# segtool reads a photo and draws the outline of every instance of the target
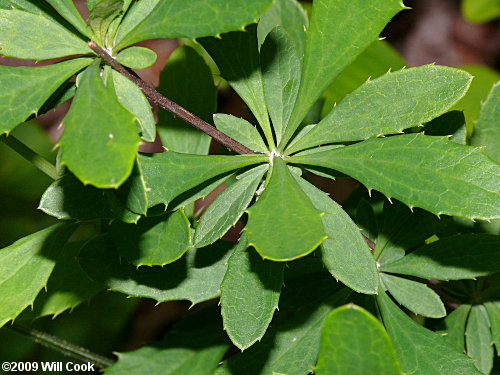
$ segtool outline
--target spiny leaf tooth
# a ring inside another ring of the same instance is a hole
[[[387,38],[385,37],[379,37],[378,40],[381,40],[379,41],[384,40]]]
[[[391,205],[392,203],[393,205],[393,202],[391,198],[389,197],[387,197],[387,198]]]
[[[218,39],[222,39],[222,37],[220,33],[218,35],[217,33],[214,37]]]

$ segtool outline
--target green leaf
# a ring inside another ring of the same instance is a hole
[[[493,302],[486,302],[483,304],[487,311],[491,327],[491,331],[492,341],[497,349],[497,353],[499,353],[500,343],[500,305],[497,300]]]
[[[76,177],[71,174],[67,174],[51,184],[43,194],[38,208],[47,214],[55,217],[59,219],[76,219],[82,221],[106,218],[111,218],[113,215],[107,201],[106,196],[103,191],[91,186],[84,186]]]
[[[385,327],[391,338],[404,371],[411,374],[440,375],[476,375],[481,374],[475,367],[472,360],[448,344],[445,338],[421,326],[413,320],[397,307],[382,290],[377,297],[378,305],[380,309]]]
[[[0,65],[0,87],[2,87],[0,94],[0,133],[8,133],[18,124],[25,121],[30,115],[35,114],[56,90],[60,86],[71,76],[87,66],[92,62],[92,59],[74,59],[68,61],[41,67],[12,67]]]
[[[142,218],[137,224],[128,224],[116,222],[111,226],[110,233],[120,255],[126,258],[128,262],[138,267],[142,266],[165,265],[173,262],[179,259],[189,248],[191,235],[189,222],[182,209],[159,217]]]
[[[463,304],[450,313],[443,322],[443,330],[439,332],[443,334],[448,343],[460,352],[464,352],[465,348],[464,337],[467,318],[471,309],[471,305]]]
[[[295,0],[277,0],[260,18],[257,31],[259,48],[261,47],[268,34],[276,27],[279,26],[283,28],[289,35],[292,41],[298,56],[302,59],[304,52],[306,35],[305,31],[308,26],[308,20],[307,15],[301,4]]]
[[[400,70],[394,73],[389,73],[372,81],[368,81],[352,93],[348,95],[312,130],[297,143],[291,152],[322,144],[346,141],[358,141],[383,135],[399,133],[403,130],[426,122],[442,114],[460,100],[467,90],[473,77],[466,72],[457,69],[441,66],[427,65],[420,67]]]
[[[217,196],[201,217],[199,224],[196,228],[194,243],[195,247],[202,247],[212,243],[221,238],[231,227],[235,225],[251,201],[264,174],[268,168],[267,164],[253,169],[249,173],[242,177]]]
[[[394,261],[405,255],[405,252],[420,246],[424,245],[426,240],[444,228],[448,222],[446,219],[441,219],[429,212],[419,209],[410,210],[407,206],[397,200],[391,202],[387,201],[383,202],[383,211],[375,249],[374,254],[380,265]]]
[[[219,311],[216,306],[209,306],[186,317],[168,331],[162,340],[145,346],[137,350],[125,353],[118,353],[118,361],[105,371],[105,375],[130,375],[147,372],[151,374],[174,375],[212,375],[229,346],[222,329]]]
[[[81,251],[79,259],[80,264],[84,270],[92,279],[102,283],[110,289],[124,293],[131,296],[151,298],[160,302],[175,300],[189,300],[194,304],[218,297],[220,293],[220,286],[227,268],[227,261],[231,253],[232,243],[220,241],[210,246],[199,249],[190,249],[185,256],[173,263],[163,267],[142,267],[138,269],[121,258],[116,249],[110,237],[102,235],[88,242]]]
[[[57,262],[49,279],[46,286],[46,291],[41,291],[35,300],[33,311],[26,309],[23,313],[22,318],[36,318],[49,315],[57,316],[67,310],[72,309],[84,302],[89,300],[99,292],[104,289],[103,285],[90,280],[81,268],[76,259],[84,242],[74,242],[66,244],[57,259]]]
[[[175,38],[182,37],[191,39],[205,36],[216,35],[238,29],[253,22],[272,4],[272,0],[254,0],[250,2],[243,0],[233,0],[229,3],[225,0],[212,0],[209,7],[205,0],[190,0],[188,4],[183,0],[171,0],[167,2],[152,1],[154,8],[149,8],[149,14],[140,21],[136,27],[130,30],[127,34],[121,33],[122,39],[117,39],[118,49],[143,40],[161,38]],[[185,21],[189,17],[189,22]]]
[[[402,258],[394,262],[382,265],[381,269],[385,272],[405,274],[428,279],[451,280],[470,279],[494,273],[500,270],[500,237],[488,234],[464,234],[447,237],[423,246]]]
[[[497,125],[500,123],[500,81],[494,85],[487,99],[482,108],[478,119],[474,126],[473,135],[470,140],[471,145],[478,146],[485,146],[483,152],[498,163],[500,163],[500,126]]]
[[[79,12],[73,2],[74,1],[60,0],[46,0],[55,10],[73,26],[83,35],[89,37],[87,38],[92,38],[93,35],[91,30],[81,16]],[[49,41],[53,36],[51,35]]]
[[[421,132],[427,135],[448,136],[451,141],[464,145],[467,144],[467,134],[465,117],[463,112],[459,111],[450,111],[440,116],[425,124]]]
[[[500,5],[498,1],[494,0],[462,0],[461,7],[462,13],[466,19],[470,22],[481,23],[493,20],[500,16]]]
[[[323,262],[331,274],[350,288],[360,293],[376,294],[378,287],[378,273],[376,264],[368,246],[362,236],[359,229],[343,209],[323,192],[301,178],[297,178],[298,183],[311,200],[314,207],[319,210],[326,213],[322,218],[325,232],[328,237],[321,245],[321,254]]]
[[[262,153],[268,153],[268,149],[259,132],[256,127],[244,119],[225,114],[218,113],[213,115],[213,119],[217,129],[254,151]]]
[[[193,48],[186,46],[182,46],[174,51],[168,60],[166,65],[161,73],[158,91],[204,120],[210,123],[216,108],[217,89],[214,85],[212,73],[201,56]],[[181,119],[161,109],[158,113],[158,129],[163,145],[171,151],[204,155],[208,154],[211,137],[190,125]]]
[[[489,374],[493,367],[494,350],[492,344],[492,340],[488,315],[483,306],[479,305],[472,306],[465,333],[467,350],[467,354],[474,359],[477,369],[485,374]]]
[[[64,121],[65,128],[59,143],[61,147],[61,162],[66,165],[84,184],[91,184],[101,188],[115,188],[121,185],[131,173],[140,140],[135,128],[135,118],[118,102],[112,86],[105,87],[100,77],[99,60],[96,60],[83,74],[76,94],[69,112]]]
[[[145,182],[143,174],[139,163],[135,162],[132,174],[129,178],[116,192],[117,197],[127,209],[137,214],[146,215],[148,206],[147,194]]]
[[[355,305],[350,304],[333,310],[326,318],[322,328],[320,348],[317,366],[314,373],[318,375],[352,375],[356,374],[363,375],[377,375],[381,374],[388,375],[404,375],[390,339],[381,323],[367,311]]]
[[[228,262],[228,268],[221,286],[221,310],[225,329],[232,342],[243,351],[262,339],[269,325],[278,306],[278,302],[283,282],[283,270],[284,264],[261,259],[255,251],[247,248],[247,239],[244,232],[239,242]]]
[[[19,240],[7,247],[0,250],[0,293],[2,297],[2,303],[0,307],[0,327],[10,320],[16,318],[27,306],[32,305],[41,289],[45,286],[54,267],[58,256],[65,244],[76,228],[76,225],[64,225],[58,224],[34,233]]]
[[[110,25],[113,21],[119,15],[122,10],[123,4],[123,0],[101,0],[95,4],[89,12],[88,18],[89,24],[93,31],[96,38],[100,45],[106,45],[106,36]]]
[[[166,205],[179,195],[199,185],[212,178],[230,171],[238,169],[243,167],[268,161],[268,156],[208,156],[184,154],[167,151],[162,153],[146,155],[148,154],[139,155],[139,159],[149,191],[148,196],[149,207],[162,203]]]
[[[433,137],[420,134],[412,134],[385,138],[373,139],[345,147],[304,156],[290,158],[291,162],[318,166],[337,170],[353,177],[370,189],[378,190],[388,197],[393,197],[412,207],[420,207],[439,215],[444,214],[459,216],[471,219],[494,219],[500,217],[500,196],[497,191],[500,184],[500,166],[481,153],[480,149],[456,144],[443,137]],[[464,202],[463,197],[469,197]]]
[[[392,17],[405,7],[400,0],[363,0],[355,2],[339,0],[316,0],[313,5],[313,9],[309,28],[306,33],[307,37],[301,81],[296,103],[280,146],[282,151],[313,104],[338,74],[342,72],[345,68],[373,42],[378,38],[379,34]]]
[[[311,252],[327,238],[324,231],[321,217],[323,213],[314,207],[309,198],[302,190],[291,174],[283,160],[279,157],[274,157],[270,180],[263,193],[255,204],[247,210],[248,214],[248,223],[245,229],[248,235],[249,245],[254,247],[263,258],[279,261],[292,260],[304,256]],[[281,238],[277,242],[276,238]]]
[[[343,70],[326,90],[323,94],[325,101],[322,112],[323,116],[329,113],[333,107],[343,99],[348,94],[352,92],[367,81],[369,78],[374,79],[384,75],[389,71],[396,71],[402,69],[406,64],[404,60],[396,50],[386,40],[376,40],[351,63],[347,68]]]
[[[289,283],[283,293],[287,292],[291,303],[303,297],[307,302],[295,306],[285,313],[276,318],[261,341],[242,353],[229,358],[213,375],[269,375],[273,374],[300,375],[310,374],[317,359],[322,324],[325,318],[332,308],[344,303],[350,292],[347,288],[338,289],[330,276],[325,279],[318,278],[318,274],[313,274],[313,281],[309,280],[309,288],[291,290]],[[321,296],[313,289],[319,287],[322,283]],[[300,284],[304,287],[304,279]],[[283,307],[280,301],[280,311]],[[333,281],[333,285],[327,281]]]
[[[113,69],[112,73],[114,89],[116,93],[116,97],[120,104],[135,116],[137,131],[141,133],[141,138],[147,142],[154,142],[156,135],[156,130],[155,121],[151,106],[148,100],[139,87],[118,72]]]
[[[500,80],[500,73],[495,70],[483,65],[466,65],[459,67],[463,70],[468,72],[475,77],[467,93],[452,109],[463,111],[466,118],[467,131],[468,137],[472,134],[474,125],[479,116],[482,104],[487,98],[487,97],[495,83]]]
[[[272,134],[264,92],[263,80],[260,65],[260,60],[258,51],[257,30],[257,25],[249,25],[246,31],[241,31],[225,34],[220,38],[205,38],[198,40],[201,44],[208,52],[214,60],[218,67],[221,75],[239,95],[247,105],[257,120],[264,133],[269,146],[273,147],[274,143],[274,139]]]
[[[119,52],[115,59],[121,64],[130,68],[137,69],[144,69],[151,66],[156,62],[157,58],[157,54],[152,50],[148,48],[138,46],[134,46]]]
[[[431,289],[424,284],[414,281],[386,274],[381,273],[381,278],[384,285],[395,299],[401,304],[406,307],[411,311],[419,315],[432,318],[440,318],[446,316],[446,310],[439,296]]]
[[[277,141],[279,143],[292,112],[298,92],[300,81],[301,62],[292,38],[288,32],[283,27],[277,27],[268,34],[260,51],[265,98],[268,107]]]

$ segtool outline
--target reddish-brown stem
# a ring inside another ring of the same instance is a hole
[[[88,42],[89,47],[107,63],[120,73],[136,84],[150,100],[154,102],[164,109],[177,116],[193,126],[207,134],[225,146],[239,154],[254,154],[255,152],[218,130],[214,127],[176,103],[161,94],[152,86],[143,80],[134,73],[120,64],[102,48],[93,41]]]

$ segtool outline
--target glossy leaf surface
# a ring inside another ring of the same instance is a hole
[[[322,330],[318,363],[315,370],[315,374],[320,375],[336,374],[341,375],[377,375],[381,374],[388,375],[402,375],[403,373],[391,341],[384,328],[380,322],[363,308],[351,304],[334,309],[326,318]]]
[[[341,0],[315,0],[309,28],[307,34],[302,79],[296,103],[288,125],[280,149],[284,148],[312,105],[338,74],[344,69],[367,47],[378,38],[379,34],[391,18],[403,8],[402,2],[398,0],[365,0],[354,2],[348,2]]]
[[[152,65],[156,62],[157,58],[157,54],[152,50],[148,48],[137,46],[133,46],[122,51],[116,56],[116,60],[121,64],[134,69],[144,69]]]
[[[218,195],[201,217],[195,233],[194,244],[197,247],[202,247],[212,243],[221,238],[239,219],[251,201],[265,172],[267,171],[267,165],[257,167],[231,185]]]
[[[491,274],[500,270],[500,238],[494,235],[486,234],[464,234],[447,237],[419,248],[403,258],[382,266],[382,270],[387,272],[405,274],[430,279],[449,280],[470,279]]]
[[[92,59],[76,59],[46,66],[40,67],[12,67],[0,65],[0,87],[2,87],[0,94],[0,133],[7,133],[20,123],[24,121],[32,114],[36,114],[45,102],[56,90],[60,86],[71,76],[91,63]]]
[[[253,246],[263,258],[280,261],[292,260],[308,254],[321,244],[326,237],[321,217],[323,213],[314,207],[309,197],[304,193],[291,174],[284,161],[279,157],[274,157],[270,181],[257,202],[247,210],[249,218],[245,230],[248,235],[249,245]],[[278,230],[282,234],[279,241],[274,240]],[[300,228],[294,227],[300,222]]]
[[[65,128],[59,143],[61,147],[62,161],[82,182],[101,188],[115,188],[121,185],[131,173],[140,141],[136,131],[134,116],[119,103],[112,87],[105,87],[100,77],[99,61],[97,59],[83,74],[76,94],[69,112],[64,121]]]
[[[200,249],[190,249],[184,257],[169,265],[162,267],[142,267],[138,269],[121,258],[110,237],[103,235],[94,239],[86,244],[80,254],[79,261],[83,269],[91,278],[104,284],[110,289],[118,291],[134,297],[145,297],[154,299],[160,302],[175,300],[189,300],[194,304],[220,296],[220,286],[227,268],[227,260],[230,255],[230,250],[234,244],[225,242],[219,242],[211,246]]]
[[[232,342],[240,349],[244,350],[261,340],[265,333],[277,307],[283,280],[283,270],[284,264],[261,259],[259,255],[251,248],[247,248],[246,234],[243,234],[228,263],[228,268],[221,286],[221,310],[225,329]]]
[[[490,328],[490,324],[488,316],[484,306],[476,305],[471,308],[465,332],[467,353],[470,357],[474,359],[476,366],[482,373],[489,374],[493,367],[494,350],[492,344],[492,340]]]
[[[253,151],[263,153],[267,153],[268,149],[259,132],[256,127],[244,119],[225,114],[217,113],[213,117],[217,129],[239,142]]]
[[[148,9],[150,13],[117,44],[119,48],[123,47],[142,40],[160,38],[196,38],[204,36],[214,35],[239,29],[252,22],[272,4],[272,0],[254,0],[250,2],[243,0],[233,0],[229,2],[222,0],[211,0],[208,7],[205,0],[191,0],[188,4],[183,0],[172,0],[167,2],[161,1],[153,1],[151,5],[156,7]],[[185,22],[188,17],[191,22]],[[210,18],[210,22],[205,21]]]
[[[429,65],[421,67],[406,69],[393,73],[389,73],[372,81],[368,81],[352,93],[348,95],[310,132],[302,138],[294,148],[294,151],[322,144],[346,141],[356,141],[384,135],[398,133],[405,129],[422,124],[440,115],[453,106],[466,92],[473,77],[467,73],[460,70],[442,66]]]
[[[91,30],[81,16],[75,5],[73,1],[61,0],[46,0],[53,8],[73,26],[83,35],[91,38],[93,35]]]
[[[2,303],[0,307],[0,326],[18,316],[25,308],[33,303],[40,290],[45,286],[54,267],[59,254],[76,227],[72,225],[60,225],[55,225],[34,233],[19,240],[0,251],[0,293],[2,297]],[[19,285],[24,285],[20,290]]]
[[[346,285],[359,293],[376,294],[379,282],[377,267],[369,248],[356,225],[343,209],[325,193],[303,179],[297,178],[298,183],[311,200],[315,208],[326,213],[322,218],[325,232],[328,237],[321,245],[321,255],[323,262],[331,274]]]
[[[338,170],[357,179],[370,189],[376,189],[388,197],[399,199],[410,207],[420,207],[437,214],[446,214],[471,218],[494,219],[500,217],[500,196],[498,192],[500,184],[500,166],[482,154],[478,148],[459,145],[442,137],[432,137],[419,134],[412,134],[365,141],[349,146],[305,156],[293,157],[291,161],[298,163],[318,166]],[[418,154],[418,160],[413,156]],[[463,196],[469,197],[464,201]]]

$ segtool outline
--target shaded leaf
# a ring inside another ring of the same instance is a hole
[[[346,285],[359,293],[376,294],[379,282],[377,266],[368,246],[362,236],[359,229],[340,206],[323,192],[301,178],[297,178],[298,183],[311,200],[315,208],[326,213],[322,218],[325,232],[328,237],[321,245],[321,255],[323,262],[331,274]]]
[[[90,28],[82,18],[73,1],[61,0],[46,0],[54,9],[72,25],[83,35],[92,38],[93,34]]]
[[[497,356],[500,348],[500,306],[497,300],[493,302],[486,302],[483,304],[487,311],[491,327],[491,332],[492,340],[497,350]]]
[[[267,170],[269,166],[265,165],[254,168],[248,172],[251,172],[242,177],[217,196],[201,217],[195,233],[194,244],[197,247],[202,247],[214,242],[219,239],[233,226],[234,226],[250,203],[264,174]]]
[[[227,261],[235,244],[220,241],[210,246],[199,249],[190,249],[184,257],[169,265],[162,267],[142,267],[138,269],[121,258],[118,253],[110,237],[102,235],[88,242],[81,251],[79,259],[80,264],[84,270],[92,279],[102,283],[110,289],[124,293],[131,296],[151,298],[160,302],[175,300],[188,300],[195,304],[220,296],[220,285],[227,268]]]
[[[449,136],[449,139],[454,142],[465,145],[466,143],[467,133],[464,113],[460,111],[450,111],[425,124],[422,130],[426,135]]]
[[[58,256],[65,244],[76,228],[76,225],[65,225],[57,224],[27,236],[0,250],[0,293],[2,297],[2,303],[0,307],[0,326],[17,317],[27,306],[32,305],[41,289],[45,287],[55,265]]]
[[[283,132],[292,112],[299,88],[301,64],[300,58],[290,34],[283,27],[277,27],[268,34],[260,51],[264,89],[265,98],[272,121],[273,127],[278,143],[280,142]]]
[[[69,112],[64,121],[65,128],[59,143],[61,147],[61,162],[66,165],[82,182],[101,188],[115,188],[121,185],[131,173],[140,140],[135,127],[135,120],[132,114],[123,107],[116,98],[113,87],[105,87],[100,77],[99,60],[96,60],[83,74],[76,94]]]
[[[471,309],[465,332],[467,353],[470,357],[474,359],[477,368],[484,374],[489,374],[493,367],[494,350],[492,344],[492,340],[488,315],[483,305],[474,305]]]
[[[149,207],[162,203],[166,205],[179,195],[199,185],[212,178],[230,171],[238,169],[243,167],[268,161],[268,156],[208,156],[184,154],[166,151],[168,152],[146,155],[148,154],[139,155],[139,161],[141,165],[148,190],[148,201]]]
[[[433,137],[420,134],[413,134],[369,140],[345,147],[304,156],[292,157],[290,161],[302,164],[314,165],[338,170],[351,176],[363,183],[367,188],[379,190],[388,197],[393,197],[412,207],[420,207],[437,214],[444,214],[460,216],[468,218],[493,219],[500,217],[500,196],[497,191],[500,184],[500,166],[482,154],[480,149],[456,144],[443,137]],[[413,156],[418,154],[418,160]],[[463,196],[469,197],[464,201]]]
[[[46,291],[41,291],[35,300],[33,311],[26,309],[23,313],[22,318],[35,318],[50,315],[56,316],[67,310],[72,309],[82,303],[89,300],[96,294],[104,289],[103,285],[91,280],[81,268],[76,259],[84,242],[74,242],[66,244],[58,258],[55,266],[46,286]]]
[[[144,69],[151,66],[156,62],[157,58],[157,54],[152,50],[148,48],[137,46],[133,46],[122,51],[118,53],[115,59],[121,64],[130,68],[137,69]]]
[[[400,0],[365,0],[354,2],[348,2],[341,0],[315,0],[309,28],[307,32],[302,78],[296,104],[286,129],[280,149],[284,148],[310,108],[320,95],[330,84],[336,76],[340,73],[367,47],[378,38],[379,34],[392,17],[405,7]]]
[[[357,141],[384,135],[398,133],[405,129],[422,124],[442,114],[460,100],[467,90],[473,77],[466,72],[449,67],[429,65],[401,70],[393,73],[389,73],[373,81],[369,80],[356,90],[347,96],[312,130],[299,141],[291,152],[317,145],[345,141]]]
[[[482,108],[477,121],[474,126],[473,135],[470,140],[471,145],[478,146],[486,146],[483,150],[484,153],[497,162],[500,163],[500,126],[498,125],[500,122],[500,81],[494,85],[487,99]]]
[[[244,232],[238,244],[228,262],[228,268],[221,286],[221,310],[225,329],[232,342],[240,349],[244,350],[261,340],[265,333],[277,307],[283,280],[283,270],[284,264],[261,259],[253,249],[247,249],[247,239]]]
[[[471,307],[471,305],[463,304],[450,313],[443,322],[443,330],[438,333],[443,333],[443,334],[448,343],[452,345],[456,349],[461,352],[464,352],[465,344],[464,339],[466,323]]]
[[[132,174],[129,178],[116,192],[117,197],[127,209],[137,214],[146,215],[148,206],[146,186],[143,174],[138,161],[134,166]]]
[[[260,18],[257,31],[259,48],[261,47],[268,34],[276,27],[279,26],[283,28],[288,33],[295,48],[296,52],[300,59],[302,59],[304,52],[306,35],[305,31],[308,25],[308,20],[307,15],[301,4],[295,0],[277,0]]]
[[[90,27],[91,27],[96,37],[98,42],[102,45],[106,45],[106,37],[110,25],[113,21],[119,15],[122,10],[123,4],[123,0],[101,0],[95,4],[89,11],[88,19]]]
[[[440,318],[446,316],[446,310],[439,296],[431,289],[422,283],[382,273],[381,274],[381,278],[384,285],[395,299],[401,304],[406,307],[411,311],[422,316],[434,318]]]
[[[0,133],[9,133],[15,126],[24,121],[31,115],[37,113],[44,103],[56,90],[60,86],[71,76],[87,66],[93,61],[90,59],[76,59],[41,67],[12,67],[0,65],[0,87],[2,87],[0,94]]]
[[[149,266],[158,265],[162,266],[173,262],[179,259],[188,249],[190,245],[190,225],[188,220],[182,210],[180,210],[157,217],[143,218],[136,224],[128,224],[116,222],[111,226],[110,233],[120,255],[126,258],[128,262],[136,266]]]
[[[381,269],[385,272],[398,273],[420,277],[428,279],[449,280],[470,279],[491,274],[500,270],[500,236],[485,234],[465,234],[447,237],[423,246],[402,258],[394,262],[382,265]]]
[[[186,317],[169,330],[162,340],[145,346],[137,350],[125,353],[118,353],[118,361],[105,371],[105,375],[130,375],[146,371],[152,374],[175,375],[212,375],[229,346],[223,332],[219,312],[217,306],[209,306]]]
[[[498,1],[492,0],[462,0],[461,5],[461,9],[464,16],[469,22],[473,22],[480,23],[489,21],[494,19],[500,16],[500,5]]]
[[[321,217],[323,213],[314,207],[309,198],[302,190],[290,173],[284,161],[279,157],[274,157],[270,180],[263,193],[255,204],[247,210],[248,214],[248,222],[245,230],[248,235],[249,246],[253,246],[263,258],[279,261],[292,260],[308,254],[321,244],[326,237]],[[297,223],[301,223],[300,228],[296,228]],[[276,237],[280,238],[280,241],[276,241]]]
[[[76,177],[71,174],[67,174],[51,184],[43,194],[38,208],[47,214],[55,217],[59,219],[75,219],[83,221],[96,219],[109,218],[113,216],[107,201],[106,195],[103,191],[92,186],[84,186]]]
[[[356,374],[365,375],[371,374],[376,375],[382,374],[387,375],[403,375],[401,367],[390,339],[381,323],[367,311],[355,305],[350,304],[333,310],[326,318],[322,328],[320,348],[315,374],[320,375],[336,374],[341,375],[352,375]]]
[[[139,87],[118,72],[114,70],[112,71],[113,85],[116,93],[116,97],[120,104],[135,116],[137,131],[141,133],[141,138],[148,142],[154,142],[156,135],[156,130],[155,121],[151,106],[149,102]]]
[[[256,127],[244,119],[225,114],[218,113],[213,115],[214,122],[218,130],[219,130],[255,152],[268,153],[268,149],[259,132]]]
[[[377,297],[377,302],[381,312],[384,324],[394,345],[395,349],[404,371],[411,374],[434,375],[458,375],[481,374],[475,367],[473,361],[465,355],[448,344],[445,338],[421,326],[413,320],[397,307],[382,290]]]
[[[204,120],[210,123],[212,119],[212,115],[216,110],[216,102],[217,90],[214,85],[211,71],[203,59],[192,47],[183,46],[175,50],[168,60],[166,65],[161,73],[158,91]],[[207,155],[209,149],[211,137],[188,124],[183,120],[161,109],[158,113],[158,129],[163,145],[171,151],[194,154]]]
[[[123,39],[118,39],[117,47],[121,48],[139,41],[158,38],[196,38],[204,36],[214,35],[239,29],[252,22],[272,4],[272,0],[254,0],[250,2],[243,0],[233,0],[229,3],[225,0],[212,0],[208,7],[205,0],[192,0],[187,3],[183,0],[171,0],[167,2],[153,1],[151,5],[156,7],[150,8],[147,16],[125,35],[121,34]],[[185,22],[188,17],[191,22]],[[210,22],[205,21],[210,18]]]
[[[264,133],[269,146],[272,148],[274,141],[269,120],[268,111],[264,94],[264,89],[258,50],[257,31],[257,25],[251,25],[244,31],[232,32],[224,35],[220,38],[203,38],[199,40],[201,44],[208,52],[214,60],[220,70],[220,74],[231,86],[245,102],[257,120]]]

